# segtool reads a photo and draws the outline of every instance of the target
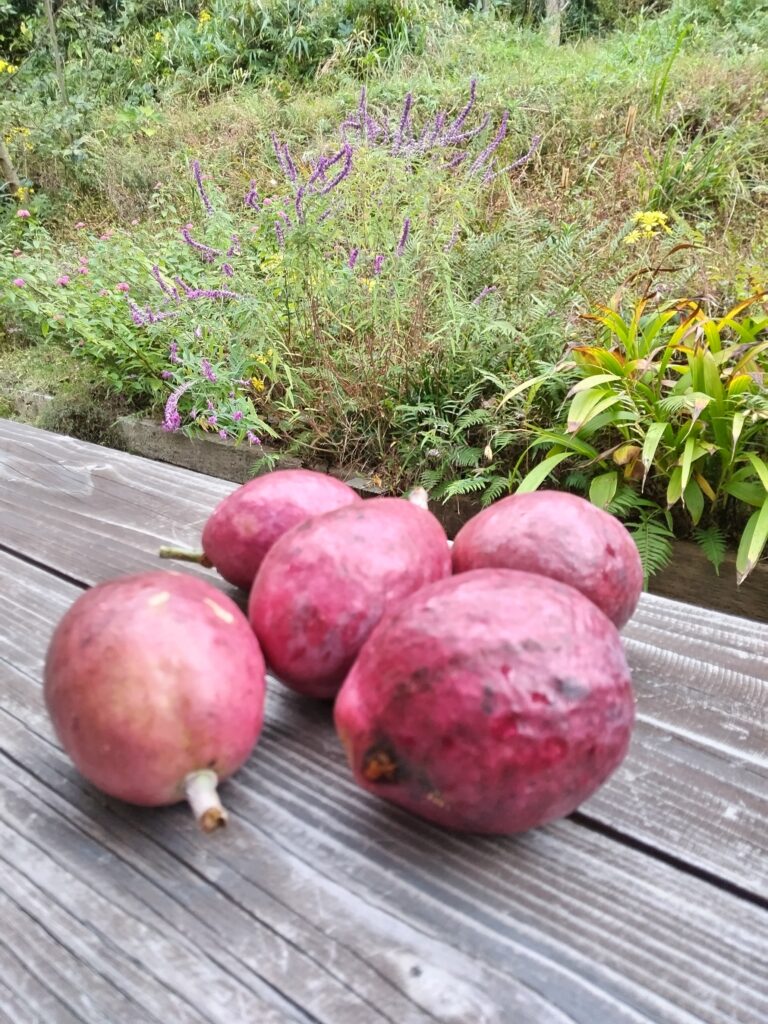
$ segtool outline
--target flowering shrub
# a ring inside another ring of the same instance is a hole
[[[357,108],[340,124],[337,145],[298,157],[282,139],[271,138],[273,172],[283,184],[251,181],[236,209],[230,209],[197,160],[190,167],[199,206],[198,222],[181,225],[178,234],[116,231],[96,237],[82,229],[82,242],[61,260],[34,219],[17,224],[14,256],[4,261],[4,300],[19,320],[38,323],[45,334],[68,338],[78,350],[102,365],[112,387],[155,404],[163,397],[166,430],[202,431],[243,442],[275,437],[329,457],[380,467],[390,458],[410,411],[427,397],[442,402],[479,380],[478,364],[503,373],[510,364],[507,327],[502,323],[503,292],[497,257],[477,228],[487,229],[489,217],[503,218],[509,187],[532,159],[539,139],[516,142],[508,138],[509,114],[478,116],[475,82],[465,105],[457,112],[439,111],[424,121],[409,93],[398,111],[372,110],[363,89]],[[484,262],[468,258],[479,244],[488,250]],[[515,361],[526,367],[531,354],[523,349]]]

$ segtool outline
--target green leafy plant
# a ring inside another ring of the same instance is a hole
[[[596,505],[608,508],[623,494],[643,512],[644,530],[649,530],[648,498],[670,527],[669,510],[683,532],[691,532],[713,564],[719,569],[726,535],[739,537],[736,565],[738,582],[742,582],[756,566],[768,541],[768,398],[764,381],[768,366],[768,316],[749,312],[766,298],[760,293],[720,316],[708,315],[697,300],[679,300],[652,307],[649,297],[641,298],[625,316],[615,308],[602,308],[586,317],[599,328],[591,343],[574,345],[553,373],[566,375],[571,386],[558,423],[546,429],[532,424],[532,448],[546,447],[547,455],[523,480],[519,489],[535,489],[563,464],[576,462],[583,470],[582,488]],[[541,383],[540,378],[526,382],[530,403]]]

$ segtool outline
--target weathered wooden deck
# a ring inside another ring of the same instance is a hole
[[[40,679],[45,650],[54,624],[83,588],[113,576],[156,566],[156,549],[165,542],[194,546],[208,512],[234,485],[0,420],[0,1022],[12,1024],[269,1024],[280,1021],[331,1024],[697,1024],[755,1024],[768,1019],[768,627],[649,597],[625,631],[640,711],[630,756],[611,782],[572,818],[518,838],[493,840],[448,835],[374,801],[352,785],[326,709],[271,686],[264,735],[248,765],[222,791],[231,815],[229,829],[209,837],[199,833],[185,807],[143,812],[106,799],[81,779],[57,745],[42,706]]]

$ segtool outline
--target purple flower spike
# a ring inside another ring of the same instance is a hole
[[[353,270],[358,260],[359,254],[359,248],[354,248],[350,251],[347,263],[349,269]]]
[[[181,236],[187,244],[198,253],[203,261],[211,264],[217,256],[221,255],[220,251],[209,246],[198,242],[193,239],[188,229],[185,227],[181,229]]]
[[[232,414],[233,421],[238,422],[243,419],[243,411],[237,410]]]
[[[411,224],[410,218],[406,218],[404,221],[401,235],[396,248],[396,256],[400,258],[403,254],[409,237]]]
[[[458,166],[467,158],[468,154],[461,152],[455,155],[445,166],[446,169],[452,169]]]
[[[219,436],[224,440],[228,439],[229,435],[227,430],[223,427],[219,432]]]
[[[457,133],[474,107],[476,96],[476,79],[471,79],[470,84],[470,97],[468,102],[457,117],[450,126],[447,133],[448,139]]]
[[[179,297],[177,289],[171,287],[163,278],[160,269],[158,265],[154,265],[151,271],[152,275],[166,296],[177,299]]]
[[[165,380],[173,379],[173,375],[172,371],[167,370],[163,370],[161,374],[161,378]]]
[[[168,360],[173,364],[180,364],[182,361],[178,354],[178,344],[172,341],[169,347]]]
[[[378,276],[381,272],[385,258],[385,254],[380,254],[375,257],[373,265],[373,272],[374,276]]]
[[[279,247],[284,250],[285,246],[285,236],[283,228],[279,220],[275,221],[274,228],[278,243]]]
[[[244,205],[250,208],[258,211],[260,208],[260,202],[258,193],[256,187],[256,182],[252,180],[250,183],[250,188],[244,199]]]
[[[131,311],[131,315],[133,322],[136,326],[143,326],[145,323],[145,316],[138,306],[133,300],[129,300],[129,307]]]
[[[179,429],[181,425],[181,418],[178,412],[178,403],[181,396],[192,386],[192,382],[188,381],[173,391],[167,400],[164,413],[163,427],[164,431],[173,432]]]
[[[250,429],[247,433],[247,439],[250,445],[261,445],[261,441]]]
[[[206,359],[201,359],[201,372],[206,379],[213,383],[217,382],[217,375],[213,371],[210,362]]]
[[[521,167],[528,163],[536,152],[540,145],[542,137],[538,134],[532,138],[530,149],[517,160],[492,176],[497,177],[502,174],[504,174]]]
[[[489,295],[497,291],[497,286],[485,286],[482,290],[476,297],[473,301],[473,304],[478,305]]]
[[[506,135],[508,120],[509,116],[508,111],[504,111],[499,129],[493,139],[479,155],[471,165],[469,173],[474,174],[483,167],[499,146],[504,139]]]
[[[192,169],[195,182],[202,203],[206,211],[210,216],[213,212],[213,207],[208,196],[203,184],[201,167],[198,160],[192,161]]]
[[[234,268],[228,263],[223,263],[221,269],[222,273],[229,278],[232,278],[234,275]]]
[[[458,236],[460,228],[458,223],[456,223],[453,228],[452,233],[445,247],[444,248],[444,252],[448,253],[452,250],[456,243]]]
[[[399,152],[405,140],[409,125],[410,114],[413,101],[412,93],[408,92],[406,95],[402,114],[397,133],[393,145],[392,151],[395,155]]]
[[[326,165],[326,169],[343,157],[343,163],[342,167],[333,178],[322,187],[319,192],[320,195],[326,195],[335,188],[349,175],[352,165],[353,150],[349,144],[345,143],[343,147],[332,161]]]

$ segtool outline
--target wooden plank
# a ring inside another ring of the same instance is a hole
[[[750,1022],[768,1010],[767,997],[758,987],[768,941],[768,917],[753,906],[568,821],[515,840],[478,840],[447,835],[370,800],[349,779],[326,709],[275,687],[270,695],[265,735],[250,763],[227,788],[226,798],[235,820],[223,843],[199,837],[183,808],[154,812],[132,810],[94,794],[57,750],[41,706],[38,673],[45,634],[37,628],[21,671],[5,667],[1,746],[9,753],[0,792],[14,795],[12,821],[24,821],[23,840],[50,853],[60,870],[82,877],[122,913],[139,911],[123,901],[147,896],[152,914],[200,944],[225,942],[241,973],[255,921],[289,933],[298,949],[311,948],[312,933],[323,933],[333,942],[323,947],[328,960],[337,963],[334,943],[362,958],[381,977],[435,1009],[435,993],[451,979],[459,980],[458,1005],[472,1007],[473,1020],[506,1021],[509,1006],[517,1009],[516,1020],[563,1024],[568,1021]],[[16,563],[14,601],[24,592],[35,598],[38,616],[45,616],[46,573]],[[208,936],[178,911],[201,899]],[[53,609],[78,592],[69,583],[53,580]],[[216,907],[219,897],[229,900],[226,915]],[[487,964],[479,984],[477,961]],[[437,1007],[431,1019],[448,1020]]]
[[[590,818],[759,894],[768,897],[768,836],[760,824],[768,814],[768,713],[768,626],[645,596],[625,635],[638,697],[638,723],[631,756],[609,784],[582,809]],[[220,498],[221,482],[33,430],[43,440],[33,448],[27,436],[12,460],[17,487],[2,494],[0,524],[24,555],[49,560],[54,567],[89,584],[125,572],[155,566],[155,549],[175,529],[174,541],[195,546],[205,513],[200,503]],[[10,637],[18,636],[17,648],[27,646],[23,625],[28,614],[39,616],[40,599],[29,592],[18,599],[18,617],[10,605]],[[23,508],[35,507],[44,546],[32,542]],[[56,470],[55,455],[67,458],[68,491],[57,491],[63,480],[44,476]],[[43,474],[45,487],[17,483]],[[63,609],[60,602],[50,609],[49,628]],[[235,595],[213,572],[205,576]],[[102,461],[93,483],[95,452]],[[10,474],[5,462],[0,473]]]
[[[174,924],[200,948],[199,926],[180,921],[178,905],[197,907],[203,878],[213,890],[199,908],[216,944],[225,932],[228,954],[241,957],[249,935],[240,936],[234,906],[262,920],[265,891],[285,908],[275,921],[290,926],[293,915],[308,915],[329,939],[370,960],[380,975],[402,985],[421,979],[426,991],[412,993],[429,1005],[441,990],[473,1014],[451,1019],[432,1002],[435,1020],[564,1022],[745,1022],[768,1012],[768,996],[759,989],[759,979],[768,938],[768,919],[757,908],[567,821],[516,840],[482,840],[449,836],[371,801],[348,780],[340,756],[320,759],[296,720],[282,723],[283,735],[263,742],[246,770],[226,790],[234,824],[221,843],[199,836],[181,807],[155,812],[133,810],[94,794],[55,748],[24,722],[0,714],[0,740],[13,759],[2,766],[2,792],[12,795],[13,821],[22,822],[26,847],[13,848],[13,837],[0,832],[2,855],[24,853],[25,873],[44,872],[50,898],[73,884],[50,880],[51,860],[74,879],[87,878],[88,906],[98,897],[109,902],[110,913],[127,912],[143,890],[151,908],[141,913],[142,924],[158,913],[167,926]],[[457,953],[485,963],[483,986],[471,984],[475,975]],[[519,988],[505,997],[499,976],[506,972],[518,978]],[[226,915],[214,912],[218,893],[232,900]],[[288,700],[302,718],[307,712],[300,702]],[[313,732],[322,725],[313,709]],[[326,956],[336,959],[329,942]]]

